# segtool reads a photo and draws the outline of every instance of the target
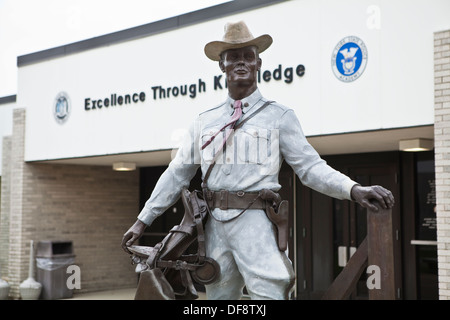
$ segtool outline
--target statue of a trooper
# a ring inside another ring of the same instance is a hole
[[[204,183],[206,174],[208,179],[203,191],[210,201],[210,216],[205,227],[206,254],[220,264],[220,275],[216,282],[205,286],[207,299],[238,299],[242,297],[244,286],[252,299],[288,299],[293,285],[294,275],[293,267],[284,247],[280,250],[274,224],[269,218],[262,202],[258,197],[260,191],[266,189],[276,192],[281,188],[277,177],[283,160],[290,165],[304,185],[331,197],[354,201],[366,208],[377,210],[372,201],[377,201],[382,208],[391,208],[394,204],[394,197],[390,191],[380,186],[362,186],[343,174],[328,166],[306,139],[296,115],[293,110],[277,102],[271,102],[262,95],[257,86],[257,74],[263,63],[259,55],[272,44],[272,37],[267,34],[254,38],[245,22],[227,23],[222,41],[213,41],[205,45],[206,56],[213,61],[218,61],[221,71],[226,74],[228,93],[226,99],[215,107],[200,114],[191,126],[189,135],[166,170],[159,179],[150,197],[134,223],[124,235],[122,245],[125,251],[141,236],[145,228],[179,199],[182,188],[187,188],[200,166]],[[238,129],[233,129],[246,119],[250,118]],[[214,160],[215,166],[207,172]]]

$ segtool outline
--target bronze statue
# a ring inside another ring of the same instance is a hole
[[[205,286],[208,299],[241,299],[244,285],[252,299],[287,299],[293,283],[294,275],[293,267],[287,256],[286,247],[280,239],[283,227],[276,216],[285,210],[279,199],[272,197],[270,201],[264,199],[264,190],[276,193],[281,187],[278,182],[278,174],[282,161],[286,161],[293,169],[303,184],[317,191],[338,199],[346,199],[357,202],[362,206],[376,211],[377,207],[371,201],[377,201],[382,208],[393,208],[394,198],[391,192],[381,186],[362,186],[326,164],[306,139],[294,111],[279,103],[267,100],[261,94],[257,86],[257,73],[262,64],[260,54],[272,44],[272,37],[265,34],[255,39],[244,22],[226,24],[223,40],[210,42],[205,47],[206,56],[214,61],[218,61],[220,69],[225,73],[228,86],[228,98],[216,107],[200,114],[191,127],[189,139],[180,148],[176,156],[167,169],[161,176],[137,220],[123,236],[122,246],[125,251],[141,236],[144,230],[157,217],[178,200],[182,189],[188,187],[199,166],[202,171],[204,197],[209,206],[210,216],[205,225],[205,237],[206,255],[217,262],[220,267],[219,280]],[[194,159],[188,157],[194,153]]]

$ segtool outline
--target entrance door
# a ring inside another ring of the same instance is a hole
[[[404,176],[410,176],[414,181],[411,188],[405,191],[406,195],[415,200],[409,209],[412,213],[409,217],[407,226],[409,231],[408,237],[405,237],[404,248],[405,246],[405,263],[411,266],[411,271],[405,272],[405,278],[408,282],[405,285],[405,294],[407,299],[433,300],[438,300],[437,240],[436,219],[435,174],[434,151],[430,151],[404,155],[405,161],[413,164],[405,170]]]
[[[335,273],[335,278],[346,264],[348,260],[357,249],[365,238],[367,234],[367,210],[358,204],[352,203],[345,207],[336,204],[336,200],[334,210],[335,221],[341,220],[342,229],[335,229],[334,236],[334,249],[337,253],[338,258],[335,262]],[[396,163],[387,163],[374,166],[352,166],[348,168],[349,176],[355,181],[364,186],[376,185],[380,185],[392,191],[396,200],[399,196],[397,178],[397,167]],[[395,234],[394,245],[394,253],[396,278],[399,282],[396,284],[397,292],[397,298],[400,298],[401,291],[400,289],[401,269],[400,248],[400,209],[398,205],[392,209],[393,225],[393,229]],[[367,274],[363,273],[351,298],[356,299],[368,299],[368,289],[366,284],[367,278]]]
[[[299,260],[298,274],[299,284],[298,297],[305,299],[320,299],[364,239],[367,233],[367,210],[352,201],[333,199],[304,187],[298,182],[300,186],[297,190],[297,198],[300,203],[300,217],[297,227],[303,235],[298,238],[298,254]],[[367,154],[323,157],[328,163],[332,167],[347,175],[355,181],[364,186],[373,185],[380,185],[392,191],[395,198],[399,200],[399,185],[397,180],[398,164],[398,153],[377,153],[375,154]],[[394,227],[396,231],[395,252],[396,278],[401,279],[400,224],[400,206],[396,205],[392,210]],[[368,293],[366,285],[366,274],[363,274],[357,285],[357,288],[350,298],[355,299],[368,299]],[[400,293],[401,284],[399,279],[396,290]]]

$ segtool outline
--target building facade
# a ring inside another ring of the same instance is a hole
[[[329,164],[364,185],[379,184],[391,189],[397,199],[393,211],[398,299],[450,299],[450,192],[449,188],[450,94],[450,4],[446,1],[378,1],[235,1],[107,35],[18,57],[18,91],[16,96],[0,98],[2,133],[0,237],[0,270],[2,277],[12,284],[11,298],[20,299],[19,284],[28,277],[30,240],[67,240],[73,243],[75,262],[81,271],[81,292],[85,292],[136,286],[137,276],[128,256],[119,248],[122,235],[134,221],[160,175],[169,163],[189,125],[196,115],[224,101],[227,93],[225,80],[217,65],[206,58],[202,49],[207,42],[221,39],[225,22],[244,20],[255,36],[268,32],[275,40],[271,48],[262,54],[263,65],[257,79],[262,95],[294,109],[309,141]],[[295,299],[319,299],[366,235],[366,211],[350,202],[332,199],[302,186],[289,167],[284,164],[280,173],[281,193],[291,204],[290,256],[296,273]],[[152,225],[141,239],[141,244],[152,245],[182,218],[183,206],[178,202]],[[363,275],[352,298],[366,298],[368,289]],[[192,182],[191,189],[199,186],[201,177],[199,172]],[[406,147],[421,147],[424,152],[406,152]],[[120,166],[131,166],[132,171],[115,171]]]

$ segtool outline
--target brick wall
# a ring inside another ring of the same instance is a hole
[[[9,282],[8,271],[9,249],[9,223],[10,201],[10,165],[11,137],[3,137],[2,164],[2,168],[0,206],[0,270],[1,278]]]
[[[22,233],[22,202],[23,196],[22,192],[24,163],[24,142],[25,110],[15,110],[13,113],[13,129],[12,133],[10,163],[10,192],[9,233],[9,242],[8,272],[11,288],[10,295],[17,298],[19,294],[18,286],[20,282],[26,279],[28,267],[28,258],[29,250],[25,251]],[[7,213],[2,211],[2,215]]]
[[[450,300],[450,30],[447,31],[436,32],[434,36],[434,53],[435,75],[435,152],[436,170],[437,230],[438,252],[439,288],[439,298],[443,300]]]
[[[30,240],[67,240],[72,241],[75,256],[75,264],[79,266],[81,271],[81,288],[83,292],[135,286],[137,278],[129,257],[120,247],[122,235],[135,220],[139,209],[139,172],[114,172],[111,167],[24,163],[23,158],[25,110],[19,109],[14,111],[14,120],[11,155],[10,208],[8,278],[12,287],[11,296],[19,299],[19,284],[28,277]]]

